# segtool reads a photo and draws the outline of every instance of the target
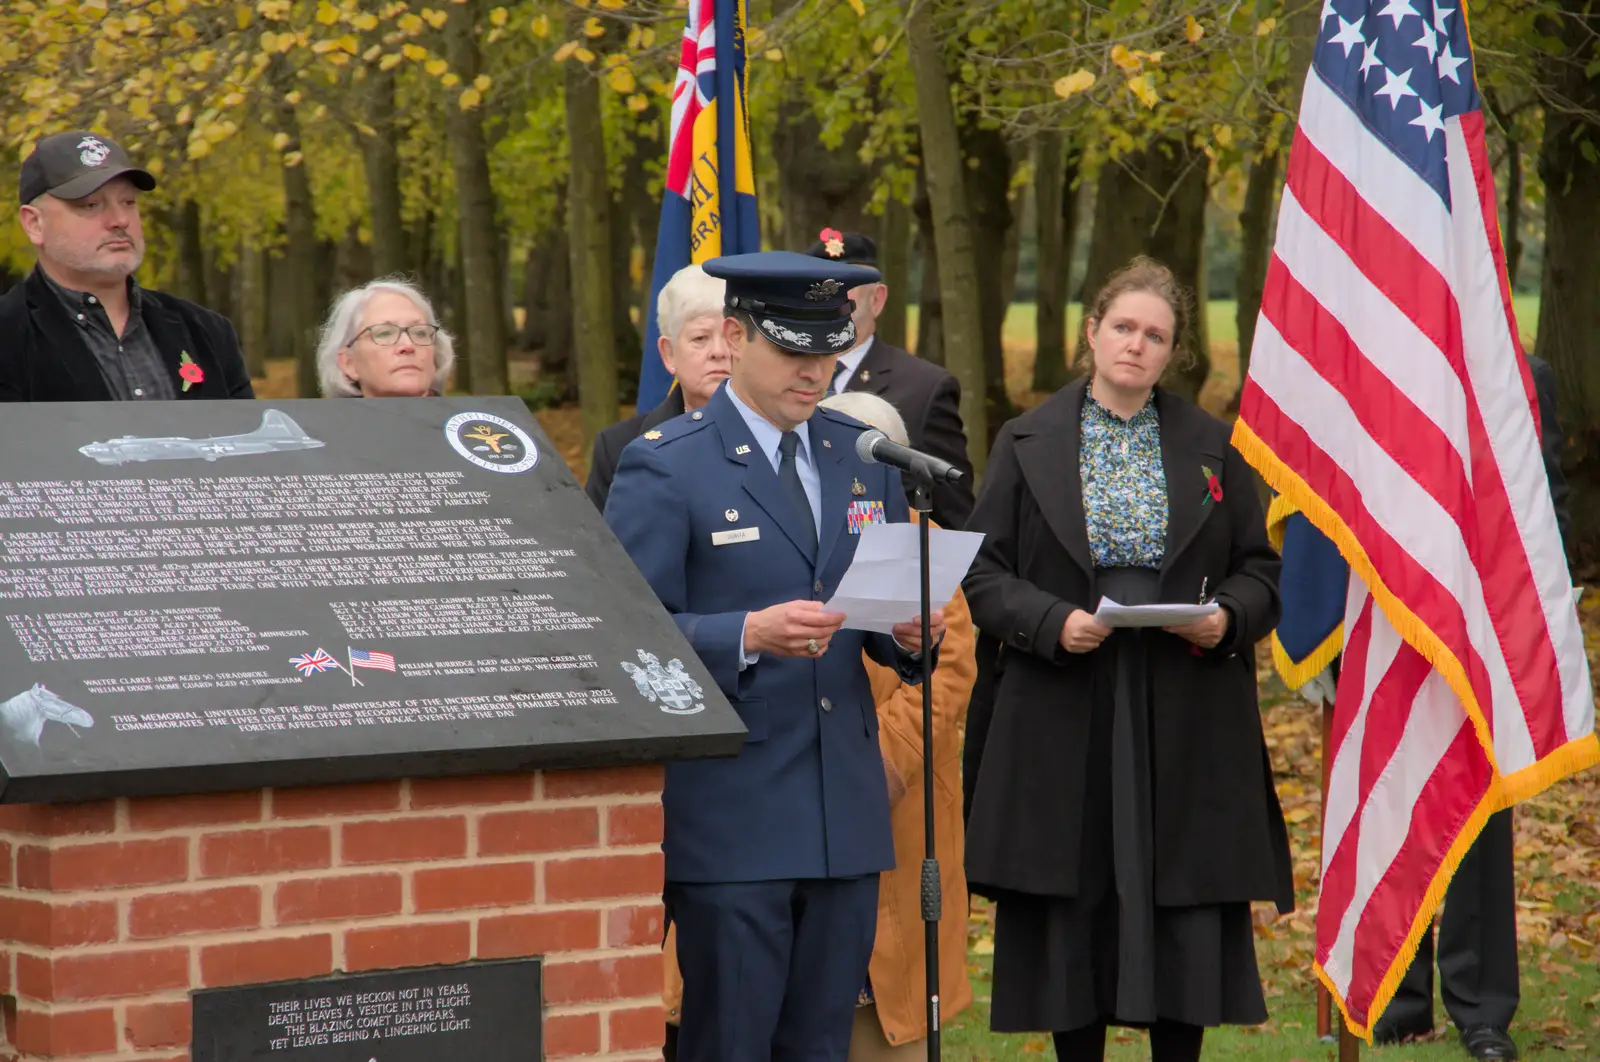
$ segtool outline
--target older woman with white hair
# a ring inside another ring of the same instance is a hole
[[[602,512],[623,449],[639,435],[673,418],[705,405],[731,373],[731,359],[722,328],[725,282],[706,273],[699,265],[690,265],[674,273],[657,297],[657,317],[660,334],[657,351],[677,384],[654,410],[642,411],[600,432],[596,438],[585,492]]]
[[[339,295],[321,331],[317,352],[317,366],[322,393],[327,397],[420,397],[444,393],[455,359],[451,335],[440,327],[431,304],[420,289],[400,278],[382,278]]]

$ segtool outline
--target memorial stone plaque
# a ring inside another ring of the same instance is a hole
[[[745,728],[519,399],[443,398],[9,405],[0,421],[0,802],[35,802],[646,761],[737,753]]]
[[[470,1059],[474,1062],[539,1062],[541,1055],[541,963],[535,958],[199,991],[192,996],[191,1059],[195,1062],[431,1062],[444,1058]]]

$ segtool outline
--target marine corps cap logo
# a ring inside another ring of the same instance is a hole
[[[86,136],[77,144],[80,160],[84,166],[98,166],[104,163],[109,156],[111,149],[95,136]]]

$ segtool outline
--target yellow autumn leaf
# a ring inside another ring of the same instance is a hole
[[[625,6],[625,0],[598,0],[599,6],[604,9],[613,10],[619,10]]]
[[[235,15],[236,25],[239,30],[247,29],[253,23],[254,17],[254,13],[252,8],[242,4],[235,7]]]
[[[473,86],[481,93],[486,93],[492,84],[492,79],[489,75],[480,74],[474,79]]]
[[[403,32],[413,35],[421,32],[424,24],[421,18],[413,13],[405,13],[397,21],[397,25]]]
[[[1111,49],[1110,57],[1113,62],[1126,72],[1136,73],[1140,70],[1142,65],[1139,53],[1132,52],[1121,44],[1117,44]]]
[[[291,141],[291,137],[286,133],[280,132],[274,135],[272,142],[274,150],[281,153],[287,148]]]
[[[506,25],[509,18],[509,13],[505,7],[496,7],[490,11],[490,21],[493,26],[498,27],[502,27]]]
[[[200,159],[206,157],[211,151],[212,145],[208,140],[201,138],[191,139],[187,146],[187,156],[191,159]]]
[[[881,54],[888,48],[888,38],[884,35],[880,34],[872,41],[871,48],[874,54]]]
[[[286,102],[292,106],[297,106],[302,102],[303,96],[299,90],[293,90],[286,94],[284,98]]]
[[[1197,43],[1203,38],[1205,30],[1192,15],[1186,16],[1185,27],[1185,37],[1188,42],[1192,44]]]
[[[128,104],[129,114],[137,120],[144,120],[150,114],[150,104],[148,99],[142,95],[133,97]]]
[[[1054,84],[1053,88],[1058,97],[1065,99],[1087,90],[1094,85],[1097,79],[1094,73],[1086,69],[1081,69],[1071,74],[1058,79]]]
[[[215,59],[215,52],[209,49],[203,49],[190,56],[188,64],[192,72],[203,73],[211,67]]]
[[[553,60],[558,63],[563,62],[568,58],[573,55],[578,48],[578,42],[574,41],[568,41],[561,45],[556,51],[553,56]]]
[[[261,34],[259,41],[260,47],[263,52],[272,52],[276,50],[276,46],[277,34],[272,31],[266,31]]]
[[[613,90],[621,94],[632,94],[638,86],[634,75],[627,67],[617,67],[609,74],[607,79],[608,83]]]
[[[402,53],[404,57],[413,61],[420,62],[426,60],[428,56],[428,51],[424,48],[418,45],[407,43],[402,48]]]
[[[532,19],[530,26],[530,32],[535,38],[543,39],[548,37],[550,30],[550,21],[547,15],[542,14]]]
[[[290,152],[283,156],[283,163],[286,168],[294,168],[298,166],[302,163],[304,157],[302,151],[296,151]]]
[[[318,23],[331,26],[337,23],[340,17],[338,9],[326,0],[320,0],[316,9],[315,18]]]
[[[382,53],[382,44],[374,44],[361,55],[364,62],[370,63],[377,59]]]
[[[422,16],[429,25],[436,30],[443,28],[449,17],[447,12],[433,9],[423,9]]]
[[[436,58],[427,61],[424,65],[425,71],[430,75],[436,77],[442,76],[448,69],[448,63],[442,59]]]
[[[186,105],[180,109],[175,118],[176,124],[181,125],[188,125],[191,121],[193,117],[193,110],[191,106]]]
[[[403,56],[398,53],[388,53],[383,56],[378,65],[380,70],[384,71],[388,71],[399,65],[403,60]]]
[[[864,17],[866,12],[863,0],[848,0],[849,5],[859,17]]]
[[[653,46],[656,38],[656,30],[652,27],[647,26],[642,29],[640,37],[640,47],[647,49]]]
[[[586,37],[593,38],[597,38],[603,36],[606,31],[605,27],[597,16],[591,16],[586,20],[583,28],[583,32]]]
[[[1219,124],[1213,126],[1213,132],[1214,138],[1217,144],[1225,148],[1231,146],[1233,139],[1233,131],[1231,126]]]
[[[1259,37],[1264,37],[1270,34],[1274,29],[1276,25],[1276,19],[1270,17],[1260,21],[1255,28],[1255,34]]]
[[[375,29],[379,24],[379,20],[376,15],[364,11],[352,17],[351,25],[358,30],[365,32]]]
[[[647,97],[641,94],[635,94],[627,100],[627,108],[632,112],[636,113],[644,110],[650,105]]]
[[[781,62],[784,57],[784,53],[782,49],[777,47],[768,49],[763,53],[763,57],[769,61],[774,62]]]
[[[476,88],[468,87],[458,96],[458,103],[462,111],[469,111],[479,106],[482,100],[482,95]]]
[[[588,49],[580,46],[573,53],[574,58],[585,64],[591,63],[595,59],[595,54]]]
[[[1128,79],[1127,88],[1148,108],[1153,108],[1159,99],[1148,74],[1142,74]]]

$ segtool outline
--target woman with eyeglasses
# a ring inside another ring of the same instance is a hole
[[[320,386],[325,397],[418,397],[443,394],[455,359],[451,335],[440,327],[429,300],[416,287],[400,279],[378,279],[340,295],[320,333],[317,357]]]

